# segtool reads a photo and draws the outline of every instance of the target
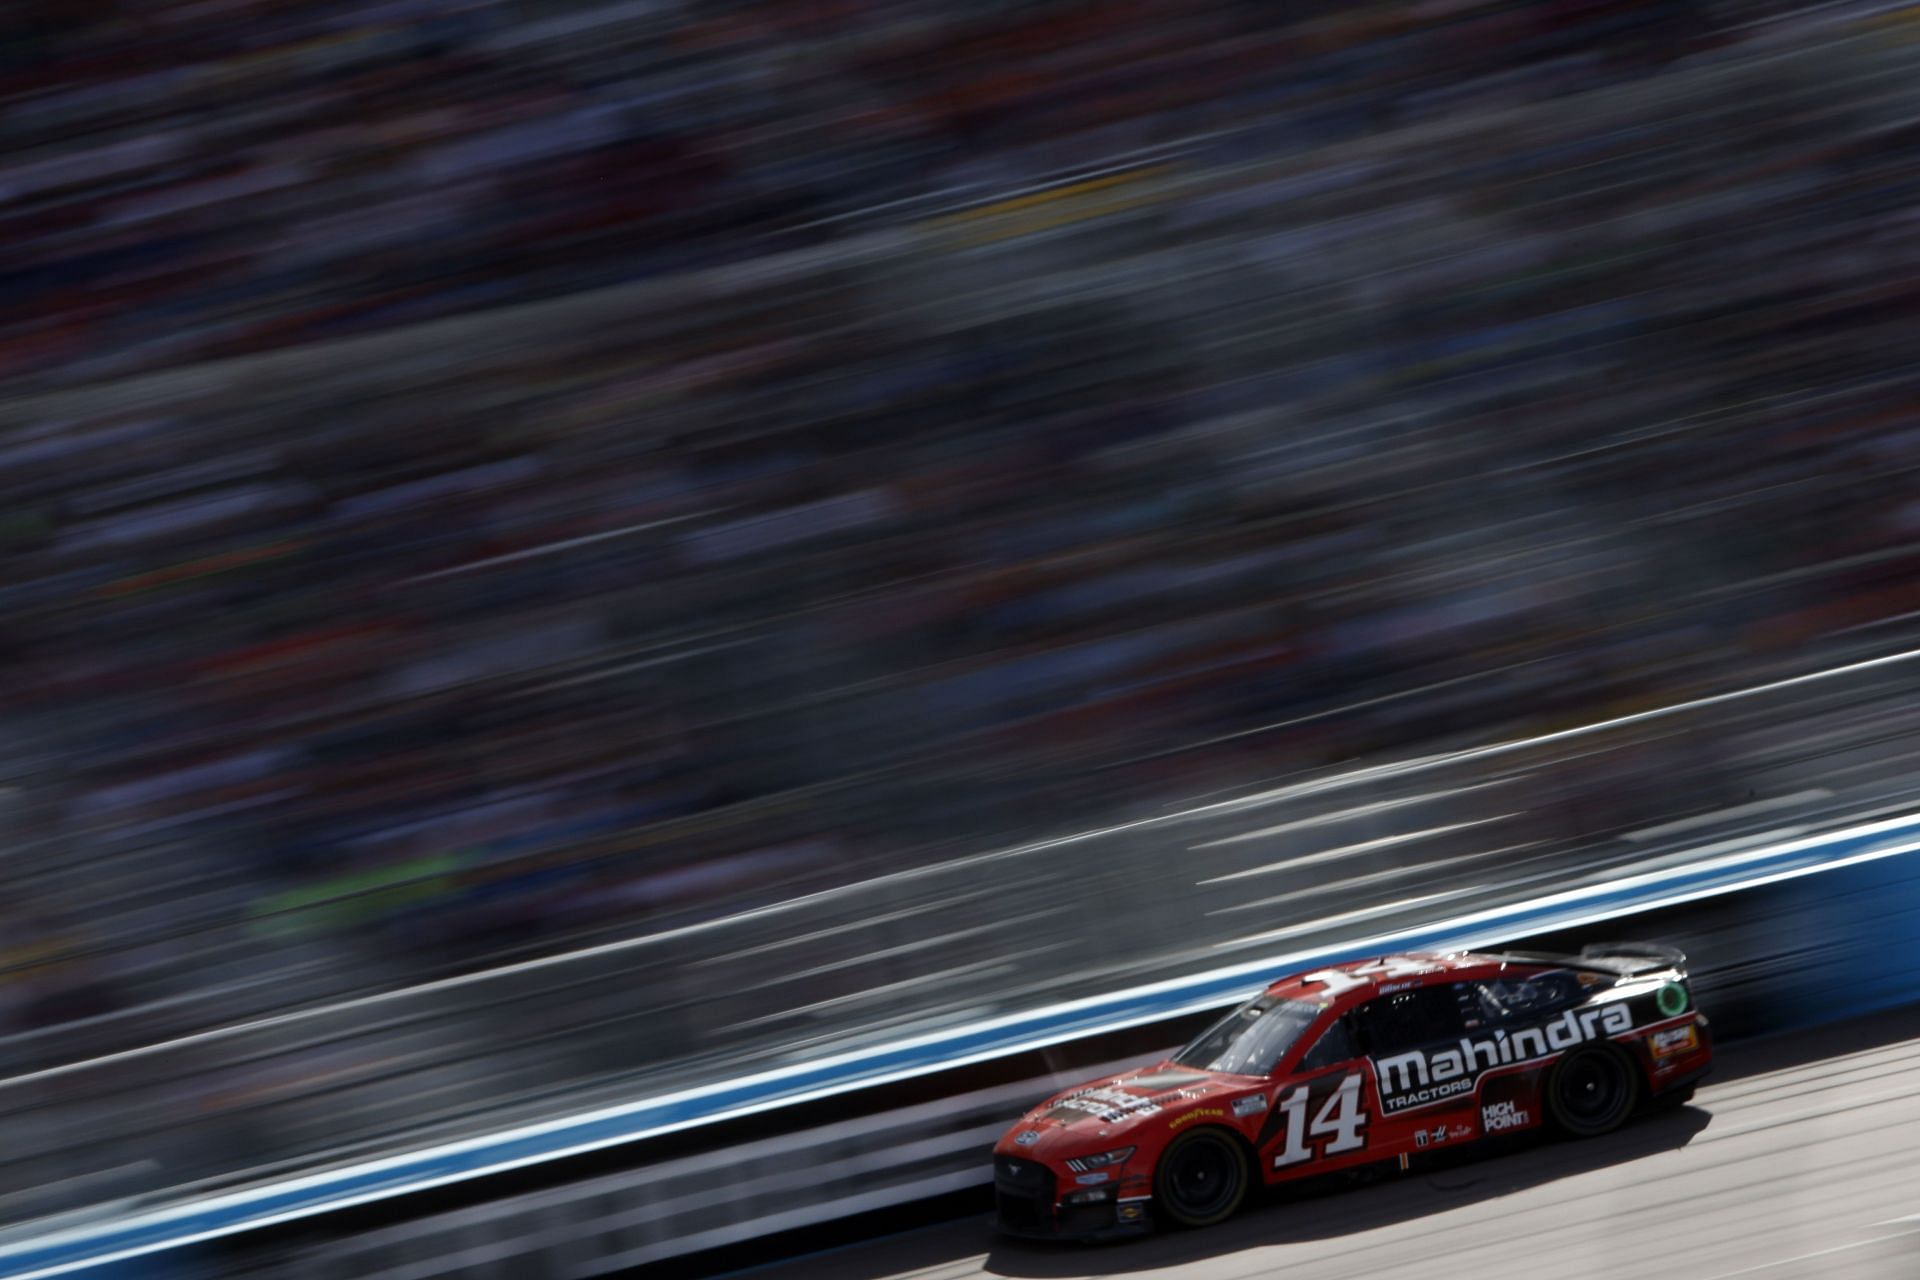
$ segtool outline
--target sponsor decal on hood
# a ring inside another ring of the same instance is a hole
[[[1096,1087],[1077,1091],[1057,1101],[1043,1118],[1061,1125],[1066,1125],[1090,1118],[1096,1118],[1106,1123],[1118,1123],[1129,1118],[1157,1114],[1162,1108],[1151,1099],[1110,1087]]]
[[[1217,1089],[1219,1082],[1206,1073],[1174,1069],[1167,1069],[1117,1077],[1100,1084],[1076,1089],[1053,1102],[1038,1118],[1062,1126],[1091,1118],[1110,1124],[1159,1113],[1167,1105],[1199,1098]]]

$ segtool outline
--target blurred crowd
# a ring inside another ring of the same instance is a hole
[[[0,819],[14,848],[0,870],[0,1028],[19,1033],[145,1009],[171,1028],[563,949],[1322,766],[1561,725],[1868,652],[1913,613],[1920,378],[1907,358],[1920,260],[1920,62],[1900,12],[1795,29],[1789,6],[1583,0],[1535,4],[1022,3],[357,0],[121,4],[99,0],[11,9],[0,86],[0,375],[0,601]]]
[[[13,253],[0,278],[0,375],[72,380],[312,341],[739,258],[775,241],[826,237],[845,214],[965,182],[1008,182],[1103,149],[1215,127],[1251,112],[1285,111],[1307,137],[1377,128],[1426,114],[1457,83],[1518,72],[1536,94],[1581,89],[1712,45],[1717,33],[1709,7],[1681,0],[1590,0],[1528,5],[1466,3],[1296,6],[1281,23],[1260,1],[952,4],[926,0],[168,0],[10,4],[1,20],[1,232]]]

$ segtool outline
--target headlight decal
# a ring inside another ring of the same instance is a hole
[[[1084,1173],[1121,1164],[1134,1153],[1136,1147],[1129,1146],[1092,1155],[1065,1160],[1067,1167],[1077,1173]]]

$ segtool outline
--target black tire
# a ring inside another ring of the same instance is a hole
[[[1249,1192],[1252,1171],[1244,1148],[1236,1136],[1216,1128],[1196,1128],[1176,1138],[1159,1158],[1154,1177],[1154,1196],[1158,1212],[1171,1223],[1183,1227],[1204,1227],[1223,1221],[1239,1209]]]
[[[1549,1114],[1559,1129],[1573,1137],[1596,1137],[1616,1130],[1634,1113],[1639,1101],[1641,1089],[1640,1071],[1626,1053],[1612,1046],[1595,1046],[1570,1053],[1552,1072],[1546,1089]]]

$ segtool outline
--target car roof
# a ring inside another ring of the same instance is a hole
[[[1321,1002],[1369,999],[1386,989],[1395,991],[1442,982],[1460,981],[1470,977],[1488,977],[1503,972],[1536,973],[1552,966],[1484,953],[1455,951],[1451,952],[1408,952],[1342,962],[1291,975],[1270,985],[1267,991],[1272,996]]]

